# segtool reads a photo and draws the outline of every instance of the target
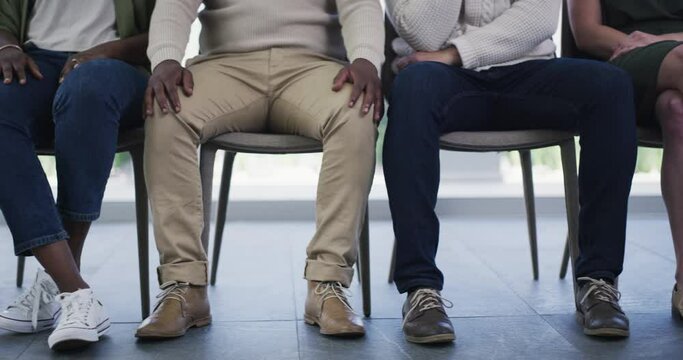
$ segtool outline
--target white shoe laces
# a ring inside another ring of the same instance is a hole
[[[92,327],[88,320],[88,315],[94,303],[94,299],[81,292],[76,292],[72,293],[66,293],[60,294],[58,298],[62,307],[62,318],[61,318],[58,326],[61,327],[69,325],[84,325],[87,327]]]
[[[52,302],[54,298],[54,295],[50,293],[49,289],[46,285],[45,281],[38,281],[38,276],[31,287],[22,293],[18,298],[14,300],[13,304],[9,305],[6,309],[10,309],[14,308],[19,310],[26,314],[30,314],[32,327],[34,331],[38,328],[38,317],[41,301],[46,304]]]
[[[170,299],[179,301],[181,305],[186,303],[185,295],[188,289],[189,283],[178,282],[174,281],[170,281],[162,284],[159,288],[163,291],[155,297],[160,300],[158,300],[154,308],[156,309],[166,300]]]
[[[342,302],[342,303],[347,309],[355,314],[349,302],[348,298],[352,297],[351,293],[346,289],[343,286],[340,282],[321,282],[314,288],[314,294],[322,297],[321,303],[324,303],[326,300],[335,298]]]
[[[590,283],[588,290],[580,301],[582,303],[593,293],[595,294],[595,298],[601,301],[607,302],[614,305],[618,306],[618,302],[622,294],[612,285],[601,279],[597,280],[589,277],[581,277],[576,280],[579,281],[585,281]]]
[[[412,316],[410,316],[414,311],[423,312],[432,309],[452,308],[453,304],[451,301],[441,296],[437,290],[424,288],[416,290],[409,300],[411,307],[405,315],[404,318],[404,324]]]

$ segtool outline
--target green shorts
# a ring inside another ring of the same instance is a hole
[[[657,87],[657,83],[661,66],[666,56],[675,48],[683,44],[683,42],[673,41],[661,41],[642,48],[638,48],[615,59],[610,62],[628,72],[631,76],[633,80],[637,113],[638,125],[648,126],[658,125],[655,114],[655,107],[658,95]]]

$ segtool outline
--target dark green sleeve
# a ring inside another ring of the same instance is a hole
[[[0,29],[10,33],[19,39],[21,35],[21,8],[22,2],[19,0],[0,0]]]

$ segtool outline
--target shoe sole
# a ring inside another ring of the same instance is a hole
[[[365,335],[365,331],[328,331],[322,328],[319,323],[317,319],[313,317],[308,315],[304,315],[304,322],[309,325],[319,327],[320,331],[320,334],[328,336],[340,337],[345,338],[354,338],[361,337]]]
[[[136,331],[135,338],[154,340],[152,339],[167,339],[180,337],[185,335],[187,331],[193,328],[199,328],[204,327],[210,325],[212,321],[212,316],[207,317],[203,318],[194,322],[188,326],[185,330],[180,333],[174,334],[142,334]]]
[[[455,334],[440,334],[434,335],[429,336],[419,337],[404,335],[406,340],[411,343],[424,344],[434,344],[454,342],[456,338]]]
[[[61,313],[61,308],[54,314],[52,319],[48,319],[38,320],[38,328],[34,330],[30,320],[18,320],[5,317],[0,314],[0,329],[18,333],[26,334],[39,333],[53,328],[58,318]]]
[[[59,351],[71,350],[84,347],[99,341],[101,337],[107,334],[110,328],[111,324],[108,318],[98,325],[96,329],[97,330],[97,334],[95,338],[87,339],[83,338],[65,339],[61,339],[49,345],[52,350]]]
[[[605,337],[630,337],[630,331],[621,329],[613,328],[604,328],[592,329],[586,328],[585,323],[585,318],[583,314],[578,311],[575,314],[577,322],[583,327],[583,333],[590,336]]]

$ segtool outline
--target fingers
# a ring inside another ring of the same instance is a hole
[[[347,83],[350,79],[350,70],[347,68],[343,68],[338,74],[335,78],[333,82],[333,85],[332,90],[336,92],[340,91],[343,87],[345,83]]]
[[[29,71],[34,77],[35,78],[41,81],[44,77],[40,70],[38,66],[32,58],[28,57],[27,60],[27,64]]]
[[[14,65],[13,63],[13,69],[17,76],[17,78],[19,82],[19,84],[23,85],[26,84],[26,75],[25,68],[24,64],[19,63],[15,63]]]
[[[384,108],[385,104],[384,101],[384,97],[381,88],[378,88],[375,92],[374,97],[375,95],[374,104],[374,120],[375,122],[379,122],[382,118],[384,114]]]
[[[357,81],[354,81],[349,104],[349,107],[353,108],[357,102],[363,91],[366,85]]]
[[[402,58],[398,60],[397,65],[400,71],[404,69],[408,66],[418,61],[415,54],[413,54]]]
[[[145,112],[144,117],[149,117],[154,115],[154,91],[152,87],[149,84],[145,92],[144,101],[144,114]]]
[[[169,83],[165,84],[166,93],[167,93],[174,111],[177,113],[179,113],[181,109],[180,101],[179,96],[178,94],[179,90],[176,84],[177,83]]]
[[[62,71],[59,81],[60,85],[68,75],[75,67],[77,64],[77,63],[72,61],[68,61],[65,65]]]
[[[158,105],[163,113],[167,113],[169,108],[170,108],[169,103],[169,101],[166,95],[166,91],[164,86],[163,83],[158,83],[154,85],[153,89],[154,93],[154,97],[155,97]]]
[[[184,94],[188,97],[192,95],[194,87],[193,75],[192,74],[189,70],[185,69],[184,68],[182,75],[182,85]]]
[[[4,84],[11,84],[13,80],[13,71],[12,67],[10,63],[3,63],[2,66],[2,71],[4,80]]]
[[[365,89],[364,93],[362,106],[361,108],[361,112],[365,115],[369,113],[371,108],[375,102],[375,84],[372,82],[370,82]]]

